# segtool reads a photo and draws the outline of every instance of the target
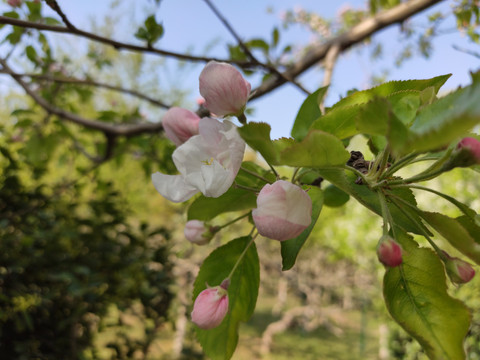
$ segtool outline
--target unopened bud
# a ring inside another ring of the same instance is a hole
[[[459,141],[456,147],[453,151],[450,159],[445,163],[443,167],[446,171],[457,167],[468,167],[474,165],[480,164],[480,142],[476,138],[470,137],[466,137]]]
[[[213,237],[216,231],[216,228],[208,228],[203,221],[197,220],[190,220],[185,224],[184,234],[188,241],[195,244],[200,245],[204,245],[208,243]]]
[[[383,236],[380,240],[377,246],[377,255],[380,262],[386,266],[393,267],[399,266],[402,262],[402,248],[395,240],[388,236]]]
[[[468,282],[475,276],[475,271],[471,265],[467,262],[455,257],[451,257],[449,254],[444,251],[445,256],[446,254],[446,259],[444,259],[447,274],[452,282],[458,284],[463,284]]]
[[[227,289],[223,286],[229,286],[223,281],[221,286],[217,286],[212,288],[208,288],[202,291],[196,298],[191,316],[193,322],[202,329],[210,329],[216,327],[221,324],[228,311],[229,302]]]

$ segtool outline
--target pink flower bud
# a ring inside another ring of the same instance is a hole
[[[22,4],[22,0],[7,0],[8,5],[12,6],[13,7],[20,7]]]
[[[223,286],[217,286],[212,288],[208,288],[202,291],[197,297],[194,303],[193,310],[191,314],[192,321],[199,327],[203,329],[210,329],[216,327],[221,323],[228,311],[229,302],[227,288],[226,290],[227,283]]]
[[[402,250],[400,245],[394,240],[388,236],[383,236],[380,240],[377,246],[377,255],[380,262],[386,266],[393,267],[399,266],[402,262]]]
[[[176,107],[172,107],[163,115],[162,123],[166,136],[178,146],[184,143],[192,136],[199,134],[199,124],[200,118],[194,113],[188,110]]]
[[[286,181],[280,180],[272,184],[265,185],[260,192],[257,198],[257,208],[253,210],[252,214],[254,222],[258,230],[259,234],[269,238],[281,241],[291,239],[301,234],[311,223],[312,201],[306,192],[296,185]]]
[[[200,94],[205,98],[205,107],[210,111],[218,116],[234,115],[238,116],[242,115],[251,91],[251,87],[250,83],[246,81],[238,70],[230,64],[210,61],[201,72],[199,79],[199,84]]]
[[[447,274],[452,282],[458,284],[463,284],[468,282],[475,276],[475,271],[471,265],[467,262],[455,257],[451,257],[449,254],[444,251],[444,253],[448,259],[444,260]]]
[[[185,224],[184,234],[188,241],[195,244],[200,245],[204,245],[208,243],[212,238],[213,234],[205,225],[203,221],[195,220],[190,220]]]
[[[461,150],[466,151],[467,157],[469,157],[472,164],[480,164],[480,143],[477,139],[470,137],[464,137],[457,145],[457,150]]]

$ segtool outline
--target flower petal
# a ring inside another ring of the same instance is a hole
[[[198,192],[198,189],[186,183],[182,175],[167,175],[157,172],[151,175],[153,184],[158,192],[164,197],[169,200],[173,202],[181,202],[185,201],[189,199]]]

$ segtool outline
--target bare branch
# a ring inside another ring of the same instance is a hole
[[[23,81],[21,77],[16,75],[14,71],[9,67],[5,60],[0,59],[0,65],[2,65],[5,72],[11,76],[25,91],[32,99],[48,113],[56,115],[64,119],[90,129],[102,131],[107,136],[125,136],[129,137],[145,133],[153,133],[163,131],[163,127],[161,123],[118,124],[113,124],[87,119],[77,115],[58,108],[49,103],[35,92]]]
[[[451,46],[456,50],[462,52],[466,54],[471,55],[477,58],[480,58],[480,53],[478,52],[477,52],[463,48],[460,47],[454,44],[454,45]]]
[[[286,81],[290,82],[297,87],[306,94],[310,94],[311,93],[307,90],[300,84],[293,79],[295,78],[290,78],[280,72],[273,66],[269,64],[265,64],[259,61],[253,54],[223,15],[219,11],[213,4],[210,0],[203,0],[210,8],[231,34],[235,38],[237,42],[244,52],[252,61],[260,66],[265,68],[271,73],[277,76],[282,78]]]
[[[324,76],[322,84],[323,87],[330,85],[334,67],[337,59],[340,52],[340,48],[338,45],[334,45],[328,50],[324,63]],[[326,92],[320,104],[320,108],[323,114],[325,111],[324,101],[326,97]]]
[[[220,62],[226,62],[233,63],[242,68],[250,68],[260,65],[251,61],[239,61],[209,57],[196,56],[168,51],[146,46],[141,46],[129,43],[121,42],[78,29],[74,27],[70,28],[62,26],[44,24],[1,16],[0,17],[0,24],[7,24],[21,27],[74,35],[86,38],[94,41],[113,46],[115,49],[120,50],[124,49],[136,52],[150,53],[183,60],[195,62],[207,62],[212,60]]]
[[[402,3],[390,9],[384,11],[371,18],[365,20],[353,27],[348,31],[330,40],[315,46],[302,58],[287,68],[283,75],[287,78],[295,78],[325,58],[330,48],[337,45],[341,52],[361,42],[378,31],[395,23],[400,23],[406,19],[442,1],[443,0],[412,0]],[[251,99],[258,98],[272,91],[285,83],[285,79],[277,76],[267,80],[254,91]]]
[[[74,84],[87,86],[91,86],[108,89],[119,92],[131,95],[143,100],[150,102],[152,104],[165,109],[169,109],[171,107],[162,102],[152,98],[138,91],[108,84],[88,79],[82,79],[67,77],[56,77],[48,74],[46,75],[41,74],[21,73],[15,73],[11,74],[5,70],[0,69],[0,73],[18,76],[19,77],[28,77],[34,79],[43,80],[57,83]]]

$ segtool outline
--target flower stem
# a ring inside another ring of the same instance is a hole
[[[429,236],[425,229],[425,225],[424,225],[405,210],[399,203],[400,202],[414,210],[415,212],[419,212],[419,209],[409,203],[400,197],[395,195],[391,194],[392,201],[403,214],[418,227],[422,234],[427,240],[438,255],[442,259],[446,258],[442,251]]]
[[[248,187],[243,185],[241,185],[235,182],[233,186],[235,187],[233,188],[237,188],[252,192],[257,193],[259,193],[260,190],[255,188]]]
[[[384,179],[389,177],[402,168],[407,165],[419,155],[415,152],[405,156],[397,161],[383,174],[381,178]]]
[[[231,271],[227,277],[226,279],[230,280],[232,276],[242,260],[246,253],[249,248],[254,241],[258,234],[257,232],[251,239],[243,251],[240,255]]]
[[[271,181],[255,172],[248,169],[242,166],[241,165],[240,170],[241,170],[267,183],[272,183]]]
[[[379,200],[381,207],[382,214],[383,220],[383,235],[388,235],[388,224],[390,224],[390,228],[395,239],[394,228],[394,226],[393,219],[389,210],[385,196],[381,190],[379,191],[378,192]]]
[[[247,123],[247,119],[244,113],[242,111],[242,114],[237,116],[237,118],[241,124],[245,124]]]
[[[249,212],[247,213],[242,215],[228,222],[223,225],[217,227],[217,231],[230,225],[250,215],[251,212]]]
[[[273,166],[269,163],[267,161],[267,163],[271,169],[272,171],[275,175],[277,180],[281,179],[280,178],[279,174],[277,172]]]
[[[346,165],[345,164],[344,169],[349,170],[353,172],[361,178],[365,184],[368,184],[368,182],[366,178],[365,174],[358,170],[353,167]]]

